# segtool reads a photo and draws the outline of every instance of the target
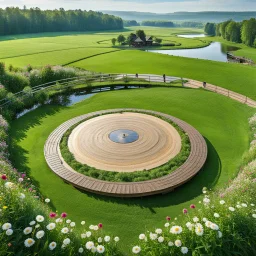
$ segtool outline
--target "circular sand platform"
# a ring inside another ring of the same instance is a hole
[[[109,114],[93,118],[80,124],[74,129],[69,137],[68,144],[70,150],[78,162],[82,163],[101,170],[121,172],[129,172],[153,169],[166,163],[177,155],[181,149],[181,138],[177,130],[169,123],[161,119],[154,116],[140,113],[124,112],[120,113]]]
[[[187,123],[179,119],[169,115],[154,111],[134,109],[114,109],[110,110],[104,110],[79,116],[65,122],[54,130],[50,135],[45,143],[44,152],[45,158],[48,165],[54,173],[60,177],[66,182],[70,183],[75,187],[89,192],[116,197],[140,197],[169,192],[182,185],[193,178],[203,167],[207,158],[207,146],[205,141],[201,134],[197,130]],[[191,149],[189,157],[184,164],[168,175],[156,179],[138,182],[111,182],[100,180],[86,176],[73,170],[63,159],[60,152],[60,143],[64,134],[73,126],[94,117],[104,114],[127,112],[130,112],[135,111],[143,113],[161,116],[177,124],[189,137]]]

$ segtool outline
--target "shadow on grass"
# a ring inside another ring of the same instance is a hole
[[[221,172],[221,161],[217,152],[209,140],[205,138],[207,144],[208,150],[208,157],[204,167],[197,175],[188,182],[182,186],[169,193],[146,197],[140,198],[117,198],[105,196],[98,195],[80,190],[78,190],[82,193],[86,193],[90,197],[94,198],[95,200],[99,200],[106,201],[118,204],[124,204],[129,206],[138,205],[142,208],[148,208],[153,214],[156,211],[152,208],[164,207],[181,204],[186,202],[202,194],[202,188],[205,187],[209,188],[213,188],[217,182]]]
[[[63,107],[55,105],[46,105],[33,111],[33,117],[29,114],[25,115],[18,120],[16,120],[14,126],[11,122],[10,137],[9,149],[10,155],[10,159],[14,167],[20,172],[30,175],[30,169],[28,166],[28,161],[27,156],[29,152],[25,150],[17,144],[22,140],[25,139],[27,135],[27,131],[32,127],[40,125],[43,118],[49,115],[53,115],[61,110]],[[33,183],[38,186],[38,182]]]

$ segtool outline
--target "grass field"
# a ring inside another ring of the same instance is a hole
[[[18,67],[22,67],[29,64],[39,66],[49,64],[53,65],[58,64],[62,65],[74,61],[78,60],[84,57],[92,56],[99,53],[108,52],[113,50],[111,39],[122,33],[126,36],[132,32],[136,31],[139,27],[133,27],[118,31],[95,32],[85,33],[77,33],[73,32],[67,33],[49,33],[9,36],[0,37],[0,60]],[[180,46],[171,47],[173,48],[187,48],[202,47],[208,44],[196,39],[191,39],[177,38],[174,34],[193,32],[198,33],[203,30],[177,29],[173,29],[144,27],[146,34],[157,36],[163,38],[163,43],[174,43]],[[128,47],[120,47],[125,49]]]
[[[238,170],[241,157],[248,148],[249,136],[248,118],[254,113],[252,109],[223,96],[206,91],[180,88],[153,88],[151,89],[142,89],[110,92],[98,94],[87,100],[69,107],[51,106],[44,106],[30,113],[15,121],[11,125],[10,137],[12,138],[11,157],[16,167],[21,171],[28,171],[39,187],[42,193],[47,197],[51,198],[53,206],[60,211],[67,211],[71,218],[76,221],[86,220],[88,224],[95,224],[102,222],[106,231],[110,231],[120,236],[122,240],[121,244],[124,248],[136,241],[137,235],[144,231],[144,227],[152,227],[164,222],[164,218],[168,215],[173,218],[181,214],[181,210],[192,202],[197,203],[201,194],[202,187],[222,186],[228,182],[230,178],[234,176]],[[200,131],[207,141],[209,152],[207,163],[202,171],[194,179],[172,193],[140,199],[114,199],[82,192],[65,183],[51,172],[45,162],[43,152],[44,143],[51,132],[63,122],[75,116],[98,110],[129,107],[155,110],[173,115],[186,121]]]
[[[205,81],[234,91],[256,99],[256,88],[255,84],[256,78],[256,67],[242,65],[233,63],[224,63],[213,61],[201,60],[186,58],[165,55],[134,50],[125,50],[127,51],[122,51],[111,53],[111,55],[103,55],[77,62],[71,65],[73,66],[90,70],[104,72],[128,73],[151,74],[163,74],[194,79],[201,81]]]

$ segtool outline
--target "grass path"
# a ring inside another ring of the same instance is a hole
[[[87,100],[70,107],[46,106],[32,112],[13,122],[11,130],[12,145],[11,149],[13,162],[20,171],[28,171],[37,184],[44,195],[52,199],[53,206],[60,211],[67,211],[71,219],[77,221],[85,220],[91,224],[103,223],[106,231],[112,231],[121,237],[124,249],[135,241],[139,233],[144,232],[144,228],[162,223],[167,215],[174,217],[180,215],[182,209],[192,202],[197,203],[200,196],[202,187],[206,186],[210,187],[215,185],[222,186],[237,172],[242,154],[247,150],[249,145],[248,133],[249,129],[247,120],[253,113],[253,109],[220,95],[198,89],[170,88],[153,88],[148,89],[117,91],[98,94]],[[75,116],[98,110],[125,107],[151,109],[169,114],[182,119],[197,128],[207,141],[209,152],[208,160],[203,170],[190,182],[171,193],[140,199],[114,199],[81,192],[65,183],[51,172],[47,166],[43,154],[43,147],[48,136],[58,125]]]

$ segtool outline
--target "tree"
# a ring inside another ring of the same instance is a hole
[[[145,30],[137,30],[136,33],[136,35],[142,39],[142,40],[145,39],[146,35],[144,31]]]
[[[131,45],[134,39],[134,34],[133,33],[129,34],[129,36],[127,38],[127,42],[129,46]]]
[[[249,20],[247,20],[243,22],[241,32],[241,36],[242,42],[248,46],[253,46],[256,38],[256,19],[252,18]]]
[[[241,41],[241,24],[234,21],[231,21],[227,26],[225,31],[226,35],[226,39],[233,42],[240,43]]]
[[[215,36],[216,30],[216,24],[214,23],[208,23],[205,25],[205,29],[204,30],[206,34],[210,35]]]
[[[125,42],[126,39],[125,39],[124,35],[120,34],[117,39],[118,43],[120,44],[124,42]]]
[[[220,23],[216,25],[216,29],[215,34],[217,36],[221,36],[221,30],[220,32],[221,23]]]
[[[112,40],[111,41],[113,46],[117,45],[116,44],[117,39],[116,38],[112,38]]]
[[[162,39],[158,38],[155,38],[155,42],[159,44],[163,43],[162,42]]]
[[[220,31],[221,35],[224,39],[226,39],[226,35],[225,31],[226,33],[226,28],[231,21],[232,20],[227,20],[229,21],[226,21],[222,23],[221,23],[220,27]]]

